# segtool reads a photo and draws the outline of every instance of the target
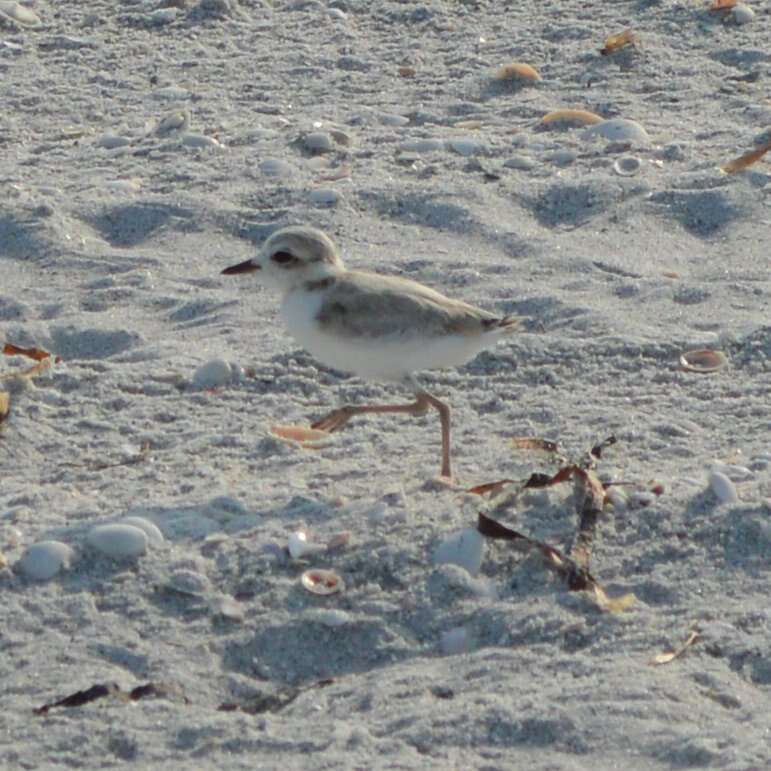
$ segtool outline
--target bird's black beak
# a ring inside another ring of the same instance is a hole
[[[252,262],[252,260],[246,260],[246,261],[230,266],[221,271],[222,274],[231,275],[252,272],[260,269],[260,266]]]

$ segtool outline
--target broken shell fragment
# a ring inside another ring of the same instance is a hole
[[[526,63],[514,62],[502,66],[497,69],[494,74],[495,79],[501,81],[514,81],[537,82],[541,80],[541,76],[535,68]]]
[[[304,531],[300,530],[292,533],[288,539],[287,548],[292,559],[299,559],[306,556],[326,550],[326,546],[314,543],[308,540],[308,534]]]
[[[686,371],[705,374],[711,373],[719,370],[726,366],[728,359],[721,351],[708,350],[695,350],[683,353],[680,357],[680,365]]]
[[[342,578],[334,571],[326,569],[311,569],[304,572],[301,577],[302,586],[309,592],[319,595],[328,595],[343,591],[345,587]]]
[[[330,438],[329,432],[319,430],[300,426],[286,425],[275,425],[270,428],[271,433],[278,438],[290,441],[298,442],[304,446],[308,444],[317,442]]]
[[[616,174],[623,176],[633,176],[638,173],[641,167],[641,160],[634,156],[624,156],[617,159],[613,164],[613,168]]]
[[[559,109],[547,113],[541,120],[541,125],[551,128],[565,128],[592,125],[606,120],[601,116],[590,111],[578,109]]]

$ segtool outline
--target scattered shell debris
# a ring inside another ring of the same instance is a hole
[[[314,594],[321,595],[329,595],[343,591],[345,587],[342,579],[334,570],[316,568],[304,571],[301,577],[301,585],[308,591]]]
[[[682,369],[689,372],[707,374],[718,371],[726,366],[728,362],[726,355],[721,351],[705,349],[699,349],[686,352],[681,355],[679,361]]]

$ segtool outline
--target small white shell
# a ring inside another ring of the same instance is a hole
[[[224,386],[234,381],[234,373],[231,364],[221,359],[214,359],[200,366],[193,375],[192,380],[192,384],[195,388],[204,390]]]
[[[53,540],[48,540],[37,543],[29,547],[15,566],[24,576],[30,579],[43,581],[51,578],[63,569],[68,567],[72,559],[74,553],[71,547],[65,543]]]
[[[87,536],[87,541],[95,550],[108,557],[117,559],[122,558],[132,558],[140,556],[147,551],[148,537],[143,530],[128,524],[106,524],[94,527]]]
[[[618,142],[628,142],[645,146],[650,144],[650,136],[641,124],[632,120],[620,118],[614,118],[597,123],[585,129],[582,134],[583,139],[602,138],[609,141]]]
[[[625,176],[632,176],[638,173],[641,167],[641,160],[634,156],[624,156],[617,159],[613,164],[613,169],[618,175]]]
[[[41,24],[41,20],[34,12],[17,2],[10,2],[3,0],[0,4],[0,14],[1,14],[23,26],[36,27]]]
[[[335,571],[324,569],[311,569],[304,572],[301,577],[302,586],[309,592],[319,595],[328,595],[343,591],[345,587],[342,579]]]
[[[721,504],[727,504],[739,502],[739,497],[736,489],[732,481],[724,474],[718,471],[712,471],[709,476],[709,485],[712,491]]]
[[[743,25],[752,21],[755,17],[755,12],[751,7],[743,3],[737,3],[731,11],[730,15],[734,23],[738,25]]]
[[[314,554],[319,553],[326,550],[326,545],[310,542],[305,531],[300,530],[292,533],[289,537],[287,547],[292,559],[297,559]]]
[[[474,528],[467,528],[448,535],[436,547],[433,554],[433,561],[434,565],[447,564],[454,564],[466,569],[473,576],[477,575],[481,566],[484,552],[484,537]]]
[[[160,545],[164,543],[164,536],[158,527],[151,521],[139,516],[129,516],[120,520],[120,523],[129,525],[136,527],[145,532],[149,542],[155,546]]]

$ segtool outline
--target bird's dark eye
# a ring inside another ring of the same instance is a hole
[[[295,257],[291,253],[284,251],[280,251],[275,253],[271,256],[271,260],[278,264],[282,265],[286,265],[294,261]]]

